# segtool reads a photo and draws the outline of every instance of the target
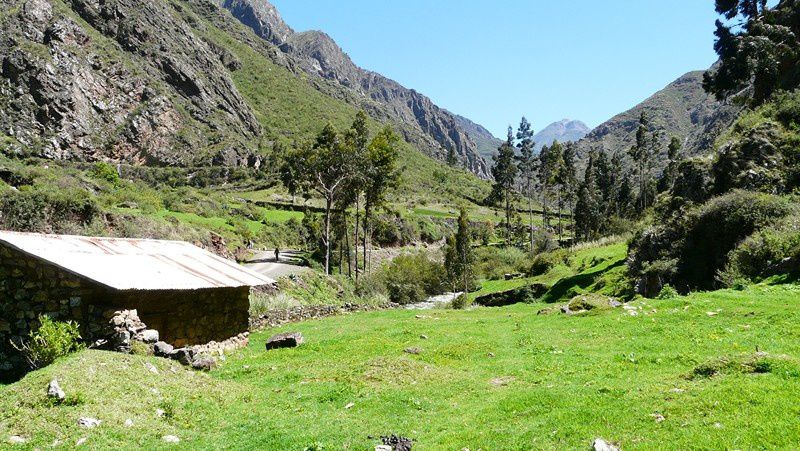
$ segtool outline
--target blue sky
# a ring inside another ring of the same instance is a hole
[[[439,105],[484,125],[497,136],[504,136],[506,127],[526,114],[538,131],[549,123],[565,118],[580,119],[592,127],[640,102],[688,71],[706,69],[717,60],[712,48],[715,14],[712,0],[575,0],[569,1],[505,0],[273,0],[285,20],[296,31],[319,29],[331,35],[359,66],[381,73],[432,98]]]

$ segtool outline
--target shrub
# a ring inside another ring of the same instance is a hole
[[[410,254],[401,255],[382,268],[381,273],[382,280],[391,301],[403,305],[424,301],[427,297],[441,292],[446,275],[443,265],[433,260],[424,251]]]
[[[565,250],[562,249],[549,252],[541,253],[535,256],[532,261],[527,272],[529,276],[536,276],[544,274],[559,265],[564,265],[568,264],[569,258],[569,253]]]
[[[116,168],[110,164],[105,162],[97,162],[93,167],[91,172],[92,176],[97,179],[105,181],[110,183],[115,186],[120,185],[120,178]]]
[[[497,280],[503,278],[505,274],[521,273],[526,272],[529,268],[529,261],[525,252],[517,248],[511,247],[503,248],[488,246],[479,248],[475,251],[475,255],[477,275],[486,279],[493,280]]]
[[[38,319],[41,326],[35,331],[30,331],[28,339],[14,345],[23,355],[32,369],[42,368],[52,363],[59,358],[65,356],[82,348],[79,325],[73,321],[63,322],[56,322],[47,316],[41,315]]]
[[[753,281],[776,274],[796,272],[800,267],[800,215],[792,215],[779,222],[775,225],[756,232],[741,242],[728,256],[728,262],[724,269],[719,275],[719,281],[730,288],[739,282]]]
[[[728,263],[729,253],[737,247],[740,242],[755,232],[770,226],[799,209],[793,198],[743,191],[733,191],[687,211],[641,233],[632,239],[628,266],[631,277],[637,280],[637,291],[647,296],[656,296],[665,284],[670,284],[682,292],[698,289],[712,289],[718,285],[717,275]]]
[[[470,306],[470,302],[469,298],[466,294],[462,294],[457,297],[451,302],[451,307],[454,309],[461,310],[465,309]]]
[[[677,290],[668,284],[667,283],[661,290],[657,298],[661,300],[667,300],[676,298],[680,296]]]
[[[9,193],[0,198],[0,221],[7,229],[22,231],[35,231],[44,232],[61,230],[71,224],[85,226],[89,224],[100,215],[100,210],[96,202],[86,191],[75,189],[69,189],[49,190],[41,188],[26,188],[19,191]]]

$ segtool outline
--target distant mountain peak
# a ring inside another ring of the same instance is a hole
[[[563,119],[549,125],[543,129],[534,136],[534,140],[536,144],[536,149],[539,150],[546,145],[548,146],[555,141],[563,143],[568,142],[576,142],[584,138],[591,130],[584,122],[577,120],[567,119]]]

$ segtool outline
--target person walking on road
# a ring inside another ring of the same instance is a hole
[[[275,252],[275,261],[276,263],[280,261],[280,252],[279,248],[276,248],[274,252]]]

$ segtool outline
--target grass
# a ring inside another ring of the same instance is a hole
[[[481,296],[509,291],[522,287],[529,284],[540,283],[551,287],[541,300],[548,303],[565,302],[577,295],[591,293],[596,293],[611,296],[619,296],[624,295],[623,288],[627,285],[624,281],[625,270],[624,263],[627,256],[627,245],[623,242],[618,240],[609,244],[605,242],[593,244],[586,244],[575,250],[574,254],[570,257],[568,263],[558,264],[544,274],[532,277],[508,280],[486,280],[482,282],[480,290],[470,294],[471,299]]]
[[[192,373],[163,360],[85,350],[0,390],[0,438],[15,434],[30,438],[29,447],[46,447],[58,439],[69,446],[84,437],[91,448],[165,448],[162,435],[180,436],[180,447],[206,449],[303,449],[318,443],[326,449],[373,449],[378,436],[394,433],[415,439],[418,449],[585,449],[596,436],[619,443],[624,449],[693,448],[796,448],[800,442],[800,430],[796,426],[800,396],[800,329],[800,287],[793,285],[751,287],[744,291],[720,291],[661,301],[634,302],[640,309],[635,317],[620,309],[573,317],[535,314],[543,305],[519,305],[505,308],[431,312],[395,311],[358,314],[293,325],[252,335],[250,347],[230,356],[211,374]],[[308,344],[298,348],[266,353],[262,348],[269,334],[290,330],[303,332]],[[56,376],[68,394],[78,394],[79,405],[55,407],[44,402],[46,384]],[[100,427],[87,431],[76,426],[81,415],[104,420]],[[418,356],[402,352],[409,346],[423,349]],[[158,366],[158,376],[148,371],[147,362]],[[166,410],[168,416],[157,417],[156,409]],[[133,427],[123,427],[127,418],[133,419]]]

